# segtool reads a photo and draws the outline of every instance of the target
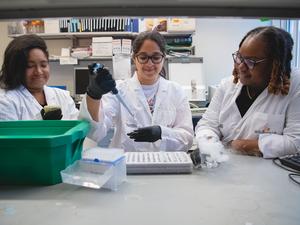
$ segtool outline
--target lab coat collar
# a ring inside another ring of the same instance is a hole
[[[25,86],[21,85],[19,85],[21,86],[17,89],[19,93],[25,96],[25,98],[29,99],[32,103],[32,104],[36,105],[33,107],[37,107],[37,109],[41,110],[42,108],[42,107],[35,98],[29,91]]]
[[[268,95],[268,88],[266,87],[260,94],[253,103],[247,111],[244,117],[245,119],[247,116],[247,115],[251,114],[252,110],[258,106],[256,105],[260,105],[263,100],[264,102],[264,100]],[[239,81],[237,85],[236,85],[239,90],[237,91],[236,92],[236,96],[234,96],[234,102],[240,93],[243,86],[243,84]]]
[[[130,86],[136,94],[137,95],[140,102],[143,106],[147,113],[150,119],[151,118],[155,118],[157,113],[156,112],[159,107],[165,98],[165,97],[167,93],[167,89],[168,87],[167,82],[164,78],[160,77],[159,78],[159,85],[156,97],[155,107],[154,109],[153,116],[151,113],[148,105],[147,100],[145,96],[141,85],[138,79],[136,71],[133,76],[130,80]]]
[[[29,97],[33,98],[31,97],[35,98],[33,96],[25,86],[21,85],[19,85],[21,86],[17,89],[27,97]],[[55,95],[54,97],[53,92],[51,88],[45,85],[44,84],[43,89],[45,94],[47,97],[47,94],[51,95],[51,98],[55,98]]]
[[[261,94],[260,92],[260,94],[253,103],[247,111],[246,113],[241,119],[237,125],[237,127],[242,125],[241,124],[250,116],[253,116],[253,113],[257,111],[256,108],[261,105],[261,102],[264,101],[268,94],[268,88],[265,88]],[[234,102],[235,106],[236,107],[237,107],[236,102],[235,104],[236,99],[240,93],[243,86],[243,84],[239,82],[238,83],[236,86],[237,89],[238,87],[238,90],[236,90],[235,96],[232,98]],[[238,108],[237,111],[238,113]]]
[[[147,100],[145,96],[141,85],[138,79],[136,71],[133,76],[130,80],[130,89],[131,87],[134,93],[135,91],[138,100],[141,104],[147,113],[148,116],[151,121],[152,116],[150,110],[148,106]]]
[[[54,91],[53,93],[53,89],[45,85],[44,84],[43,88],[47,104],[47,105],[51,105],[56,104],[56,100],[55,102],[56,97]],[[42,108],[35,98],[34,97],[25,86],[22,85],[17,89],[26,96],[26,98],[30,99],[41,108]]]
[[[133,90],[137,91],[142,90],[142,87],[138,79],[136,71],[131,79],[130,77],[131,86],[133,89]],[[159,77],[159,88],[158,93],[159,91],[166,92],[167,88],[167,83],[165,79],[161,77]]]
[[[168,86],[167,82],[164,78],[160,77],[159,80],[159,84],[158,91],[156,97],[155,107],[153,115],[155,114],[156,110],[162,103],[166,98]]]
[[[45,96],[47,104],[48,105],[57,105],[56,101],[54,100],[56,100],[56,96],[52,88],[45,85],[44,85],[43,89],[44,89]]]
[[[160,115],[159,114],[159,110],[167,98],[168,83],[167,82],[164,78],[160,77],[159,80],[160,78],[159,88],[157,93],[155,105],[153,114],[153,118],[152,123],[156,123],[156,121],[161,121],[158,119]],[[152,125],[156,125],[158,124],[154,124]]]
[[[267,98],[268,92],[268,88],[266,87],[260,94],[256,99],[249,109],[253,107],[254,106],[258,105],[266,96]],[[232,99],[232,101],[236,102],[236,99],[240,93],[243,86],[243,84],[239,81],[235,86],[234,90],[232,91],[235,93]],[[247,113],[249,111],[248,109]]]
[[[136,71],[130,80],[131,85],[130,86],[134,89],[132,90],[136,91],[142,90],[142,88],[137,76],[137,75]]]
[[[20,85],[18,89],[18,91],[24,95],[25,95],[26,98],[35,98],[33,96],[28,90],[25,86],[21,85]]]
[[[237,112],[240,117],[241,118],[236,125],[236,129],[237,129],[243,125],[249,116],[253,116],[253,113],[257,111],[256,108],[261,105],[261,102],[264,101],[268,94],[268,92],[267,88],[259,95],[247,111],[245,115],[242,118],[239,112],[239,110],[236,104],[236,100],[240,93],[243,86],[243,84],[239,81],[232,90],[232,92],[231,96],[232,96],[231,100],[230,105],[236,108],[237,109],[232,112]],[[232,132],[232,133],[223,140],[225,142],[236,139],[238,137],[239,133]]]

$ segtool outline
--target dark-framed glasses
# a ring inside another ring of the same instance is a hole
[[[248,58],[244,58],[239,52],[236,52],[232,54],[233,59],[236,64],[239,65],[242,63],[245,63],[249,69],[253,69],[254,68],[256,64],[263,62],[268,59],[266,58],[265,58],[257,60]]]
[[[146,64],[149,60],[150,58],[153,64],[157,64],[161,63],[164,57],[164,55],[159,53],[155,53],[152,55],[151,56],[144,53],[139,53],[141,54],[137,54],[136,57],[139,63],[142,64]]]

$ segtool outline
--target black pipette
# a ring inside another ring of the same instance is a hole
[[[119,101],[126,109],[131,116],[134,117],[134,115],[126,104],[123,100],[121,96],[120,97],[119,92],[116,87],[114,87],[111,92],[116,96]],[[88,67],[93,70],[89,71],[91,72],[95,75],[97,75],[98,71],[103,69],[104,67],[104,65],[99,63],[94,63],[92,67]]]

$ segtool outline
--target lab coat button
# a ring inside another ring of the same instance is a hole
[[[236,129],[235,133],[236,131],[236,133],[240,132],[240,129]]]

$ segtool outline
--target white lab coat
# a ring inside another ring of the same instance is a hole
[[[42,120],[41,111],[42,107],[34,97],[23,85],[18,88],[13,90],[8,90],[1,94],[0,103],[0,120]],[[62,90],[61,89],[44,86],[44,91],[47,103],[47,105],[52,106],[60,106],[63,114],[62,120],[73,120],[77,119],[79,112],[76,108],[73,100],[70,96],[68,91]]]
[[[243,117],[242,118],[235,102],[243,86],[239,81],[236,85],[232,82],[232,78],[223,81],[217,90],[208,108],[203,117],[198,123],[196,127],[196,137],[199,139],[206,136],[212,136],[222,140],[224,144],[237,139],[258,139],[259,150],[263,153],[263,158],[271,158],[294,153],[300,150],[300,71],[293,71],[291,77],[290,93],[286,96],[269,94],[267,88],[259,95]]]
[[[110,147],[118,148],[122,148],[126,151],[186,151],[191,147],[193,140],[193,129],[191,113],[186,95],[181,87],[177,84],[160,77],[158,90],[153,115],[151,113],[145,96],[136,74],[133,77],[117,84],[117,88],[121,96],[135,115],[136,120],[129,114],[123,105],[122,106],[116,97],[109,93],[102,97],[100,106],[101,108],[99,118],[99,122],[92,121],[91,117],[87,110],[85,97],[83,100],[80,110],[80,117],[87,119],[92,122],[92,128],[89,137],[98,142],[105,136],[110,128],[114,126],[115,132]],[[151,125],[160,125],[162,130],[162,139],[153,143],[143,142],[136,142],[128,137],[128,133],[139,127],[153,126]]]

